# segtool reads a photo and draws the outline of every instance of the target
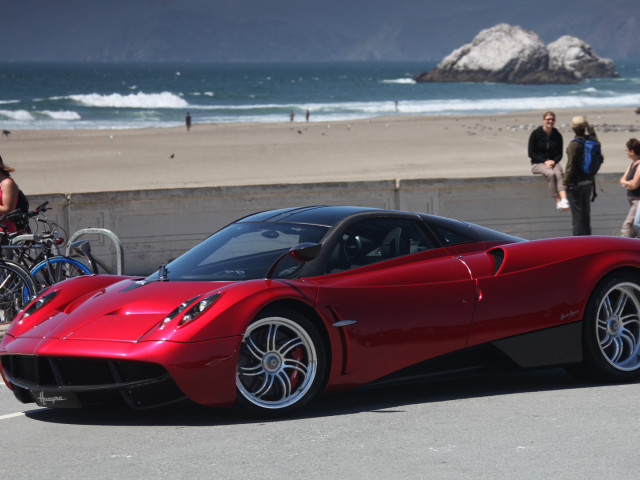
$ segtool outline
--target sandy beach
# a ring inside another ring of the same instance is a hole
[[[71,193],[166,188],[360,180],[509,176],[530,175],[530,163],[527,157],[527,141],[532,129],[540,125],[543,110],[504,114],[468,116],[390,117],[340,122],[296,122],[236,124],[194,124],[188,133],[184,127],[123,130],[14,130],[0,137],[0,154],[6,164],[15,168],[14,177],[26,194]],[[573,115],[586,115],[591,124],[596,126],[605,156],[604,173],[622,173],[629,162],[623,148],[628,138],[640,136],[640,116],[631,108],[557,111],[557,127],[563,135],[566,144],[573,136],[568,125]]]

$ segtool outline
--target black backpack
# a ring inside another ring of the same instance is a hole
[[[23,190],[18,189],[18,195],[16,209],[25,214],[29,212],[29,202],[26,196],[22,191]],[[16,226],[18,232],[30,231],[29,223],[29,219],[22,219],[15,222]]]
[[[26,196],[22,191],[23,190],[18,189],[17,207],[16,208],[22,213],[28,213],[29,211],[29,202]]]

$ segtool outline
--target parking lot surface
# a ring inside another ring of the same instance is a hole
[[[72,479],[161,478],[181,479],[240,478],[280,479],[285,478],[318,479],[332,478],[465,479],[586,479],[623,478],[640,467],[640,425],[637,412],[640,384],[614,385],[583,384],[558,369],[514,375],[493,375],[371,389],[325,397],[295,417],[272,420],[250,418],[235,410],[212,409],[186,403],[159,410],[136,412],[123,408],[68,410],[54,410],[20,404],[4,386],[0,391],[0,448],[4,456],[2,477],[14,480],[43,477]]]

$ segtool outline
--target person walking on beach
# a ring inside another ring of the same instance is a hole
[[[568,210],[569,206],[563,181],[563,171],[560,163],[563,153],[563,139],[561,133],[554,127],[556,119],[555,112],[544,112],[542,126],[535,129],[530,135],[528,145],[528,154],[530,158],[532,167],[531,170],[533,174],[540,174],[544,176],[548,183],[549,192],[554,199],[558,210]]]
[[[635,138],[631,138],[626,144],[626,154],[631,162],[620,179],[620,185],[627,190],[626,196],[630,206],[627,216],[622,224],[621,235],[625,237],[636,238],[640,232],[638,229],[636,218],[640,219],[640,210],[637,208],[640,201],[640,168],[637,167],[640,165],[640,142]]]
[[[190,131],[192,120],[189,112],[187,112],[185,119],[186,130],[189,131]]]
[[[305,114],[306,122],[308,122],[309,121],[310,113],[309,109],[307,109]]]
[[[572,128],[576,137],[570,142],[567,148],[567,165],[564,179],[572,217],[572,228],[574,236],[591,235],[590,214],[590,205],[594,182],[594,176],[583,172],[580,166],[582,161],[584,149],[584,142],[590,137],[597,141],[595,129],[589,125],[585,117],[576,115],[572,120]]]
[[[2,158],[0,156],[0,215],[4,215],[13,211],[17,208],[18,198],[18,192],[19,188],[11,176],[14,169],[8,166],[4,165]],[[17,227],[15,223],[11,221],[5,220],[2,223],[6,228],[7,233],[12,233],[17,232]]]
[[[293,122],[294,120],[295,115],[293,111],[291,110],[289,114],[290,122]]]

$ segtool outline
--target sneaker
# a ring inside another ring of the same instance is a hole
[[[569,208],[569,203],[567,199],[565,198],[566,199],[562,199],[556,204],[556,208],[559,210],[568,210]]]

